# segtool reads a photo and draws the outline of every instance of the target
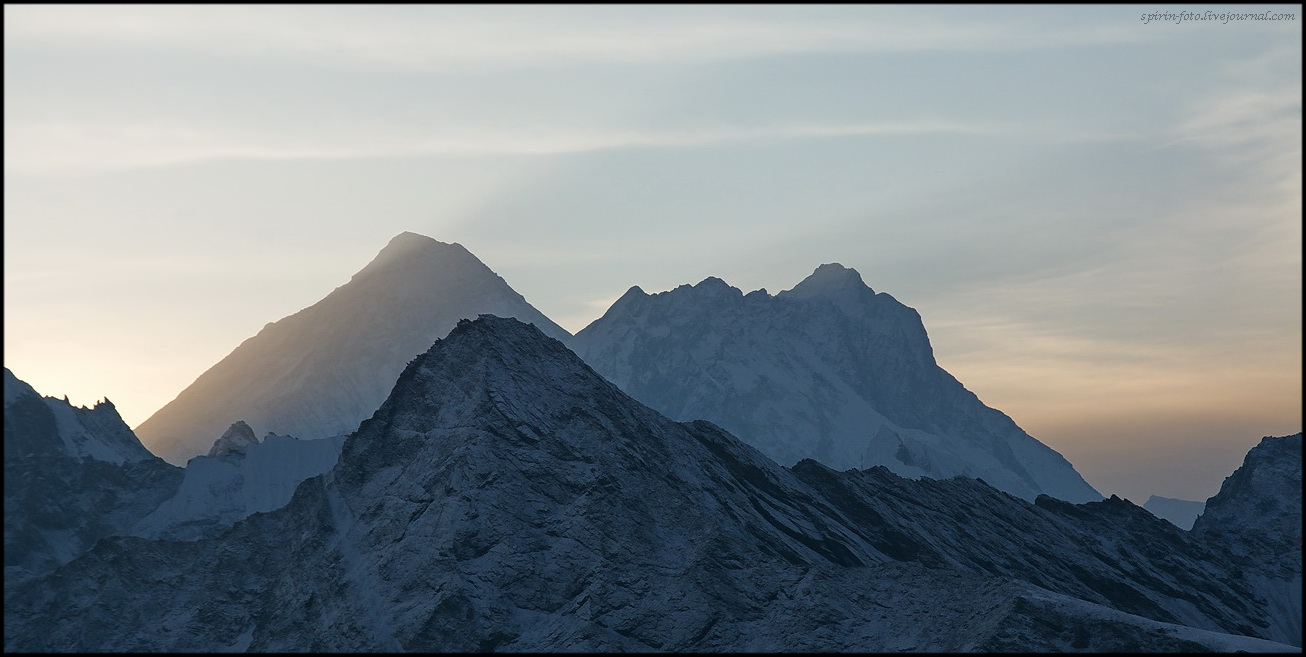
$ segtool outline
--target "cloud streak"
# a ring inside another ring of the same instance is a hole
[[[900,122],[865,122],[825,125],[810,123],[768,126],[729,126],[684,130],[581,130],[558,127],[498,128],[487,126],[451,128],[436,134],[363,137],[346,134],[319,134],[318,139],[226,134],[178,126],[57,123],[5,126],[5,173],[55,175],[83,175],[225,158],[275,159],[333,159],[424,156],[550,155],[633,148],[680,148],[753,141],[847,137],[939,135],[991,135],[1010,130],[1008,126],[939,121],[904,121]]]
[[[643,9],[631,7],[607,12],[583,11],[575,7],[517,8],[511,13],[467,7],[180,7],[81,7],[6,6],[5,39],[16,46],[124,46],[313,62],[325,66],[450,69],[578,63],[656,62],[828,52],[1002,51],[1145,41],[1162,33],[1139,30],[1126,20],[1095,25],[1083,20],[1036,26],[1018,20],[1023,13],[1008,13],[996,21],[960,11],[908,12],[887,7],[837,13],[793,7],[756,7],[732,11],[703,7]]]

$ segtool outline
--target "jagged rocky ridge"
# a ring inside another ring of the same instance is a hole
[[[64,400],[41,396],[6,367],[4,371],[4,555],[6,596],[12,583],[45,574],[88,550],[102,537],[125,533],[170,495],[182,478],[182,470],[161,461],[142,446],[107,399],[91,408],[75,407]]]
[[[840,474],[808,460],[789,471],[708,422],[675,423],[630,399],[537,329],[509,319],[467,321],[408,365],[383,406],[349,438],[333,471],[302,483],[289,506],[245,519],[219,537],[188,543],[127,537],[107,539],[48,577],[6,589],[5,620],[7,650],[936,650],[1281,650],[1289,647],[1228,634],[1266,635],[1265,607],[1232,566],[1208,546],[1121,499],[1075,506],[1045,497],[1032,505],[971,479],[907,481],[881,468]]]
[[[887,294],[874,292],[853,269],[826,263],[792,289],[772,296],[763,289],[746,294],[716,278],[651,295],[634,286],[601,317],[576,335],[568,344],[593,368],[635,398],[676,420],[705,419],[716,423],[786,466],[808,457],[840,470],[883,465],[903,476],[944,478],[959,475],[981,478],[993,486],[1029,500],[1044,493],[1076,503],[1103,499],[1061,455],[1022,431],[1007,415],[988,407],[937,364],[919,314]]]
[[[246,423],[237,421],[214,444],[208,456],[194,457],[184,470],[168,464],[144,449],[107,399],[90,409],[74,407],[66,401],[42,396],[5,369],[5,560],[6,584],[42,575],[86,552],[101,538],[118,535],[187,540],[216,535],[250,514],[284,507],[301,481],[329,470],[338,458],[344,437],[307,441],[270,433],[260,442]]]
[[[268,325],[236,348],[136,429],[141,441],[170,463],[183,464],[190,457],[204,453],[216,435],[239,419],[265,430],[310,439],[348,434],[381,405],[407,360],[447,333],[459,319],[490,313],[533,323],[555,339],[570,335],[542,314],[464,247],[406,232],[394,237],[372,262],[316,304]]]

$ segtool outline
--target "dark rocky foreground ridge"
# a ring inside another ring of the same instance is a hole
[[[73,651],[257,650],[262,651],[672,650],[897,651],[1021,650],[1172,651],[1289,649],[1249,637],[1285,641],[1286,635],[1259,579],[1244,576],[1250,554],[1230,547],[1238,527],[1216,536],[1184,532],[1123,499],[1075,505],[1041,496],[1034,505],[971,479],[907,481],[882,468],[838,473],[810,460],[784,469],[709,422],[675,423],[629,398],[556,341],[515,320],[486,317],[465,322],[407,365],[384,404],[348,439],[334,470],[303,482],[286,508],[250,516],[216,538],[189,542],[111,537],[51,573],[5,586],[6,650]],[[1296,498],[1296,576],[1300,578],[1300,483]],[[1285,487],[1259,486],[1242,495],[1278,495]],[[1290,517],[1291,502],[1275,503]]]

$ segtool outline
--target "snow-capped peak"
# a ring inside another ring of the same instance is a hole
[[[852,290],[860,291],[864,290],[872,294],[873,290],[865,284],[860,274],[854,269],[846,267],[838,263],[829,263],[821,265],[810,275],[791,289],[780,294],[794,298],[804,298],[820,296],[826,296]]]
[[[219,457],[235,453],[243,453],[251,446],[259,442],[252,428],[245,421],[241,420],[232,424],[213,444],[206,456],[211,457]]]
[[[394,238],[349,281],[312,306],[269,324],[202,375],[173,400],[136,428],[142,440],[174,464],[203,453],[234,418],[243,418],[261,430],[291,435],[307,440],[350,433],[379,407],[407,361],[447,334],[458,320],[488,313],[532,322],[549,336],[566,340],[571,335],[535,309],[502,278],[459,244],[442,242],[412,233],[402,233]]]
[[[1040,492],[1077,502],[1102,499],[1062,456],[1023,432],[1010,418],[984,404],[937,364],[919,313],[885,293],[875,293],[853,269],[829,262],[791,289],[770,297],[762,289],[746,295],[716,277],[649,296],[631,290],[568,343],[589,365],[633,397],[679,421],[706,419],[728,430],[784,465],[809,457],[838,469],[884,465],[905,476],[949,477],[959,475],[980,478],[1000,489],[1031,500]]]
[[[429,237],[405,231],[391,239],[370,263],[352,277],[351,281],[356,281],[396,266],[407,267],[421,266],[424,262],[436,260],[446,261],[445,268],[471,268],[485,268],[468,250],[458,243],[444,243]]]

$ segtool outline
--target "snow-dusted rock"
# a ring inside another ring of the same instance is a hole
[[[1194,524],[1193,531],[1209,539],[1237,545],[1238,553],[1247,556],[1270,556],[1274,561],[1300,565],[1302,539],[1302,433],[1281,437],[1264,437],[1258,445],[1248,452],[1242,465],[1224,481],[1219,492],[1207,501],[1204,511]]]
[[[5,367],[4,372],[4,399],[6,436],[4,456],[6,460],[32,456],[62,456],[76,459],[89,458],[113,464],[146,461],[156,458],[137,438],[122,420],[113,404],[106,398],[92,408],[74,407],[65,400],[42,396]],[[15,431],[10,432],[11,423]]]
[[[208,457],[219,457],[235,453],[244,453],[250,445],[258,444],[258,440],[252,428],[242,420],[234,423],[223,434],[220,438],[216,440],[206,455]]]
[[[331,470],[336,463],[346,436],[307,440],[269,433],[260,443],[247,423],[237,422],[217,441],[208,455],[194,457],[188,461],[182,482],[174,494],[151,513],[124,533],[136,536],[174,540],[194,540],[201,537],[217,535],[238,521],[254,513],[271,511],[286,506],[301,481]]]
[[[4,386],[4,555],[6,596],[14,583],[43,574],[85,552],[101,538],[124,532],[159,505],[177,487],[182,471],[153,456],[138,441],[107,399],[90,409],[72,406],[66,401],[40,395],[6,368]]]
[[[1302,645],[1302,433],[1281,437],[1266,437],[1246,455],[1244,463],[1224,481],[1219,492],[1206,502],[1205,509],[1193,525],[1193,533],[1211,547],[1225,553],[1251,584],[1258,598],[1271,608],[1270,627],[1261,636],[1298,646]]]
[[[570,335],[528,304],[507,283],[459,244],[448,244],[407,232],[394,237],[372,262],[316,304],[268,325],[200,376],[174,399],[135,429],[142,441],[167,461],[178,464],[206,451],[214,437],[236,419],[242,419],[263,430],[310,439],[346,434],[356,429],[384,400],[405,363],[448,332],[458,320],[486,313],[515,317],[534,324],[551,337],[566,338]]]
[[[905,480],[883,468],[839,473],[811,460],[785,469],[709,422],[676,423],[634,401],[536,328],[508,319],[484,317],[460,325],[406,366],[384,404],[347,439],[336,467],[301,484],[285,508],[246,517],[221,535],[190,543],[113,537],[46,577],[5,589],[5,649],[51,651],[400,651],[677,651],[1228,650],[1294,650],[1256,638],[1266,613],[1215,550],[1122,499],[1076,505],[1043,496],[1034,505],[969,478]]]
[[[1007,415],[988,407],[937,364],[919,314],[887,294],[873,292],[855,270],[826,263],[792,289],[772,296],[760,289],[746,295],[715,277],[651,296],[634,286],[603,315],[577,334],[568,344],[601,374],[635,398],[677,420],[705,419],[716,423],[784,465],[810,457],[838,470],[884,465],[904,477],[972,476],[1030,501],[1042,493],[1077,503],[1102,499],[1061,455],[1022,431]]]

